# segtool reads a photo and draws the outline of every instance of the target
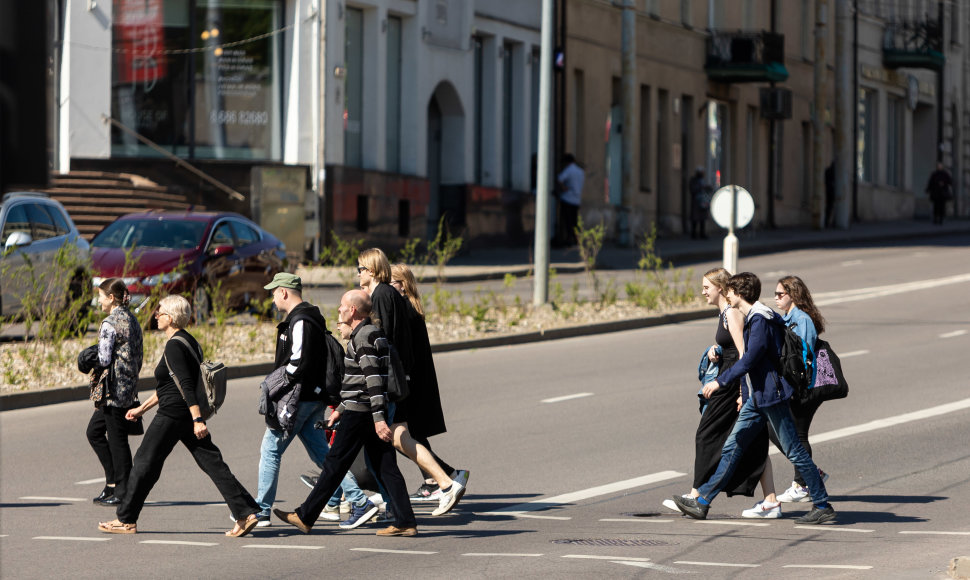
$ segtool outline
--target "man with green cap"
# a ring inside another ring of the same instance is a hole
[[[267,425],[260,451],[257,502],[261,509],[258,526],[270,526],[270,512],[276,497],[281,457],[294,437],[299,437],[313,462],[322,468],[329,446],[324,431],[313,427],[319,421],[323,421],[327,405],[326,380],[327,365],[326,322],[319,308],[303,300],[301,278],[292,273],[280,272],[264,288],[272,292],[274,305],[286,318],[278,325],[274,368],[284,367],[287,379],[301,384],[300,397],[292,430],[284,431],[270,422],[276,419],[267,415]],[[358,525],[368,520],[378,510],[358,486],[350,472],[344,477],[341,487],[334,493],[321,517],[333,521],[338,521],[341,490],[355,512],[361,512]]]

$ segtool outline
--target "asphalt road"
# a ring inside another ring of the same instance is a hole
[[[0,574],[3,578],[98,577],[372,577],[376,574],[415,577],[661,577],[678,573],[713,578],[944,578],[950,558],[970,555],[970,450],[970,394],[965,363],[970,346],[970,251],[965,238],[942,238],[931,244],[796,251],[745,259],[740,266],[768,279],[762,295],[769,296],[779,275],[798,272],[812,288],[830,327],[825,336],[841,356],[851,389],[848,399],[824,404],[813,425],[815,460],[832,476],[827,485],[839,517],[836,524],[804,528],[792,522],[809,504],[786,504],[781,520],[753,521],[738,517],[755,499],[718,497],[707,522],[690,521],[660,507],[662,499],[689,490],[697,416],[695,367],[701,351],[713,339],[714,311],[710,320],[584,338],[441,354],[435,358],[450,432],[433,440],[437,453],[456,466],[472,470],[468,494],[452,514],[434,519],[429,505],[416,504],[420,534],[417,538],[377,538],[372,524],[347,533],[321,522],[308,537],[278,522],[241,540],[221,535],[232,524],[216,490],[182,448],[172,454],[132,537],[99,534],[95,523],[114,517],[112,511],[89,502],[101,490],[100,468],[83,435],[91,406],[84,401],[0,413]],[[209,425],[235,475],[254,492],[262,421],[255,411],[257,378],[234,381],[225,408]],[[305,454],[296,443],[282,466],[278,507],[292,510],[307,494],[297,477],[310,467]],[[778,492],[789,485],[791,468],[783,457],[772,456]],[[412,489],[418,484],[417,469],[401,463]]]

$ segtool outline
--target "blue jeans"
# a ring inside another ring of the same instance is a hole
[[[261,510],[260,515],[268,517],[276,497],[281,457],[294,438],[299,436],[311,460],[322,469],[329,447],[324,430],[316,429],[314,423],[324,420],[326,405],[322,402],[306,402],[298,405],[294,427],[284,438],[284,432],[267,428],[261,445],[258,479],[258,491],[256,500]],[[363,506],[368,498],[360,489],[353,475],[348,470],[340,486],[327,503],[332,506],[340,505],[341,492],[352,505]]]
[[[752,442],[767,420],[778,436],[781,450],[798,471],[804,475],[814,505],[824,505],[829,500],[818,470],[811,457],[799,441],[791,411],[787,402],[763,408],[755,408],[753,398],[749,397],[740,410],[738,418],[722,449],[720,462],[711,478],[698,489],[699,495],[710,502],[720,493],[733,474],[745,450]]]

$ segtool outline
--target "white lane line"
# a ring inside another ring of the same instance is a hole
[[[858,265],[863,263],[863,260],[859,259],[855,260],[842,261],[841,266],[846,267]]]
[[[616,561],[620,560],[638,562],[646,562],[650,561],[650,558],[634,557],[626,557],[587,555],[563,555],[562,558],[577,559],[586,559],[603,560]]]
[[[868,570],[873,568],[872,566],[856,565],[831,565],[817,564],[815,565],[784,565],[783,568],[805,568],[828,569],[864,570]]]
[[[431,555],[436,554],[439,552],[431,551],[399,550],[370,548],[350,548],[351,551],[371,552],[378,553],[404,554],[417,555]]]
[[[465,553],[461,556],[480,557],[478,556],[487,557],[540,557],[544,555],[540,553]]]
[[[851,528],[836,526],[808,525],[795,525],[794,528],[799,529],[806,529],[816,531],[836,531],[841,532],[864,533],[871,533],[875,531],[874,529],[865,529]]]
[[[572,517],[560,516],[545,516],[530,514],[520,511],[513,512],[505,511],[498,511],[494,512],[475,512],[474,515],[479,516],[513,516],[523,518],[546,520],[567,521],[572,519]]]
[[[672,519],[665,519],[643,518],[605,518],[598,521],[603,522],[635,522],[664,523],[669,523],[675,521]]]
[[[84,498],[53,497],[46,496],[23,496],[18,499],[25,500],[55,501],[76,502],[85,501]]]
[[[585,392],[583,393],[577,393],[575,394],[557,397],[541,400],[542,403],[556,403],[591,396],[594,394],[589,392]]]
[[[145,540],[138,543],[145,544],[172,545],[192,546],[209,547],[218,546],[220,545],[217,543],[199,542],[183,541],[159,540]]]
[[[965,335],[968,331],[964,329],[942,334],[939,335],[939,338],[943,339],[955,337]]]
[[[690,565],[701,566],[724,567],[754,568],[758,567],[761,565],[753,564],[725,563],[717,562],[682,561],[675,561],[674,564]]]
[[[103,477],[98,478],[86,480],[75,482],[75,485],[86,485],[105,482],[105,478]]]
[[[31,539],[38,540],[45,540],[68,541],[80,541],[99,542],[103,542],[110,541],[110,538],[81,537],[48,536],[38,536]]]
[[[749,526],[762,527],[769,526],[769,523],[751,522],[731,520],[697,520],[694,522],[698,524],[717,525],[726,525]]]
[[[948,531],[900,531],[899,534],[914,534],[937,535],[953,535],[970,536],[970,531],[966,532]]]
[[[518,515],[524,512],[538,511],[546,508],[575,502],[650,484],[685,476],[685,473],[673,471],[665,471],[587,489],[579,491],[516,505],[490,512],[486,512],[487,515]]]
[[[871,353],[869,350],[863,349],[864,350],[859,350],[847,352],[839,355],[841,359],[864,355]]]
[[[692,574],[693,572],[687,570],[683,570],[667,566],[656,564],[649,562],[626,561],[618,560],[611,561],[614,563],[637,567],[650,569],[672,574]]]
[[[963,274],[948,277],[874,287],[863,288],[843,291],[820,293],[815,295],[815,303],[820,306],[857,301],[915,291],[970,281],[970,274]]]
[[[287,545],[275,545],[258,544],[254,545],[245,545],[241,548],[264,549],[281,549],[304,550],[316,550],[323,549],[323,546],[309,546]]]
[[[844,428],[816,435],[810,436],[809,440],[812,445],[823,442],[845,438],[855,435],[911,422],[935,417],[970,408],[970,398],[961,400],[905,414],[879,419],[858,425]],[[768,455],[778,454],[778,449],[772,446]]]

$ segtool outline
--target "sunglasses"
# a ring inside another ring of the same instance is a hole
[[[779,298],[783,296],[787,295],[787,292],[775,292],[774,294],[776,298]]]
[[[169,316],[171,319],[171,315],[167,313],[158,311],[160,312],[158,312],[155,313],[154,317],[157,319],[163,316]]]
[[[368,268],[363,266],[358,266],[357,268],[357,272],[360,273],[366,270],[368,270]]]

